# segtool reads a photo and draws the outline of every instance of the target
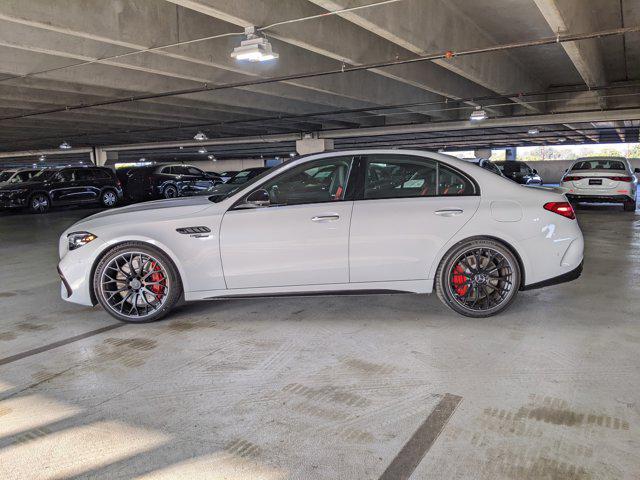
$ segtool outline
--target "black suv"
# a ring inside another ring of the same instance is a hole
[[[133,201],[157,198],[172,198],[207,193],[216,185],[223,183],[218,175],[206,172],[190,165],[167,165],[139,167],[134,167],[123,169],[118,169],[116,172],[123,185],[127,199]]]
[[[106,207],[112,207],[116,205],[123,195],[120,183],[111,169],[102,167],[68,167],[59,169],[44,170],[29,180],[24,182],[3,184],[0,188],[0,208],[28,208],[34,213],[45,213],[51,206],[74,205],[90,203],[98,203]]]
[[[505,177],[509,178],[521,184],[528,185],[542,185],[543,182],[536,169],[533,169],[524,162],[511,160],[501,161],[493,162],[501,171]]]

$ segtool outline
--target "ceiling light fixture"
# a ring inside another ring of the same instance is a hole
[[[489,117],[488,116],[485,110],[482,109],[480,105],[479,104],[471,114],[470,117],[471,122],[472,121],[481,121],[485,120]]]
[[[530,135],[536,135],[540,132],[538,128],[530,128],[527,133]]]
[[[217,160],[214,155],[210,154],[212,155],[208,155],[208,159],[214,162],[218,161]]]
[[[40,162],[44,162],[46,160],[46,156],[43,154],[44,155],[40,155],[38,158],[38,159]]]
[[[66,150],[71,149],[72,147],[68,142],[64,141],[59,145],[59,149]]]
[[[566,137],[562,137],[562,136],[558,138],[557,141],[561,143],[565,142],[567,140]]]
[[[279,58],[279,54],[273,52],[271,44],[267,39],[256,32],[255,26],[245,27],[246,40],[241,41],[240,46],[234,48],[231,57],[241,61],[244,60],[252,62],[261,62]]]
[[[294,152],[290,152],[289,155],[291,158],[295,157],[295,153]]]
[[[202,147],[198,150],[199,155],[200,154],[206,154],[207,152],[206,148]]]
[[[203,132],[199,131],[198,132],[193,138],[198,141],[203,141],[208,140],[208,137]]]

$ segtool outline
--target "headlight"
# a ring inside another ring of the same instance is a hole
[[[91,233],[87,232],[74,232],[67,235],[69,250],[74,250],[89,243],[97,238],[97,236]]]

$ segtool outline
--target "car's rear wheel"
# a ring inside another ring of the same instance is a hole
[[[636,200],[630,200],[624,202],[624,211],[634,212],[635,211],[637,206],[636,204]]]
[[[42,193],[36,193],[30,197],[29,202],[29,208],[32,213],[45,213],[49,210],[50,206],[50,199],[46,194]]]
[[[480,318],[497,314],[507,308],[514,299],[520,286],[521,274],[518,261],[508,248],[496,241],[488,239],[476,239],[462,242],[445,255],[438,268],[436,275],[436,291],[439,298],[454,311],[466,316]]]
[[[169,199],[178,197],[178,191],[176,187],[172,185],[169,185],[164,188],[163,193],[164,198]]]
[[[110,189],[107,189],[102,192],[100,199],[101,203],[104,207],[110,208],[114,207],[117,203],[118,199],[117,195],[115,191]]]
[[[175,265],[163,252],[146,244],[135,242],[129,242],[118,246],[109,251],[100,261],[96,267],[93,280],[94,292],[99,302],[108,313],[117,319],[125,322],[140,323],[156,321],[166,315],[178,302],[182,295],[182,283]]]

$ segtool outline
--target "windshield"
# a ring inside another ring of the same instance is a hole
[[[22,171],[15,174],[9,181],[9,183],[19,183],[28,181],[32,179],[38,172],[37,170],[30,170],[26,171]]]
[[[284,162],[276,167],[267,169],[258,175],[252,178],[247,180],[245,175],[245,181],[238,184],[236,184],[231,180],[221,186],[222,187],[229,187],[229,190],[222,191],[209,197],[210,201],[217,203],[233,195],[242,190],[249,189],[254,184],[259,181],[268,174],[269,174],[286,166],[294,160],[292,159]],[[245,173],[245,171],[238,173],[234,179],[241,173]]]
[[[617,160],[599,159],[595,159],[593,160],[588,160],[580,161],[575,164],[574,165],[571,170],[618,170],[622,171],[626,170],[625,166],[623,162]]]
[[[0,174],[0,182],[3,182],[8,181],[15,172],[13,171],[5,171],[1,173]]]

